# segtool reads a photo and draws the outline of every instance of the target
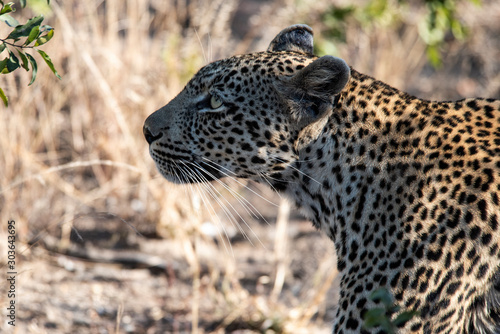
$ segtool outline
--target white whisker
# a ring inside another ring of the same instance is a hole
[[[208,33],[209,52],[209,60],[210,62],[213,61],[213,47],[210,33]]]
[[[259,197],[259,198],[276,207],[279,207],[279,205],[267,199],[250,188],[235,178],[229,175],[228,173],[229,173],[234,174],[236,174],[235,173],[220,165],[204,157],[201,158],[214,166],[216,166],[219,172],[223,175],[230,178],[240,185],[244,187],[255,195]],[[229,172],[227,173],[226,173],[221,170],[222,169],[223,169]]]
[[[293,164],[290,163],[286,166],[296,171],[302,175],[310,179],[314,182],[315,182],[321,186],[323,184],[309,175],[305,173],[293,165]],[[277,156],[272,156],[270,157],[282,161],[280,162],[284,162],[283,159]],[[308,162],[313,160],[305,160],[303,161],[294,161],[297,162]]]
[[[213,199],[217,202],[224,212],[224,213],[230,222],[239,229],[246,239],[250,240],[246,234],[246,233],[238,223],[236,218],[229,208],[228,209],[224,202],[221,199],[221,198],[230,206],[233,211],[237,213],[240,218],[244,221],[244,219],[239,215],[235,209],[219,192],[203,175],[196,170],[193,170],[187,166],[185,162],[183,163],[188,169],[192,171],[193,175],[193,181],[197,181],[204,184],[207,187],[205,188]],[[193,164],[194,163],[189,162],[191,164],[198,168],[199,167]]]
[[[193,184],[187,180],[186,184],[194,191],[195,186],[197,188],[196,190],[200,195],[203,202],[213,220],[222,228],[218,230],[219,237],[227,253],[231,253],[234,258],[234,252],[232,248],[229,235],[224,225],[216,213],[216,212],[211,203],[206,196],[205,193],[208,193],[213,199],[213,196],[208,188],[207,182],[202,180],[196,175],[195,171],[191,170],[188,166],[184,165],[185,169],[178,165],[178,167],[182,172],[188,176],[190,180],[194,182]],[[222,229],[224,233],[225,239],[220,231]],[[226,243],[224,240],[227,240],[227,245]]]
[[[263,219],[267,223],[268,223],[265,218],[253,204],[240,194],[225,183],[224,183],[219,180],[217,180],[226,190],[230,192],[230,193],[245,209],[248,214],[256,219]],[[240,182],[238,182],[236,178],[230,176],[226,176],[231,180],[236,182],[241,185],[243,185],[245,189],[252,190],[247,186]],[[197,164],[198,168],[203,168],[201,165]],[[218,169],[221,173],[223,172]],[[211,162],[215,165],[217,164]]]
[[[195,33],[196,35],[201,48],[202,53],[205,63],[208,64],[208,59],[207,59],[203,45],[203,44],[199,35],[196,28],[194,28]]]
[[[272,177],[268,176],[261,172],[259,172],[259,177],[265,181],[265,183],[267,183],[273,191],[273,192],[277,194],[280,199],[282,199],[280,192],[276,189],[270,181],[269,179],[273,179]]]
[[[265,248],[265,246],[260,239],[251,228],[247,222],[234,207],[223,195],[222,197],[232,210],[240,219],[244,224],[252,233],[259,243]],[[211,177],[222,186],[231,193],[235,193],[236,192],[229,187],[222,181],[216,178],[209,172],[207,170],[197,163],[191,163]],[[245,237],[253,245],[251,240],[246,233],[239,224],[237,224],[240,231]],[[244,202],[240,200],[241,196],[237,197],[233,195],[246,210],[250,213],[247,208]],[[207,183],[211,185],[214,190],[218,192],[218,191],[211,183]],[[234,218],[234,214],[230,213],[233,218]],[[237,223],[236,219],[233,220]],[[264,217],[260,215],[262,218]]]

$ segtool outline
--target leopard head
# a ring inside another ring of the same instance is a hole
[[[152,157],[160,173],[169,180],[176,183],[192,183],[209,181],[226,176],[256,179],[263,177],[282,176],[298,158],[300,150],[317,138],[335,107],[336,99],[350,78],[350,69],[344,60],[330,56],[319,57],[313,56],[313,34],[311,28],[305,25],[294,25],[280,32],[271,42],[267,51],[235,56],[208,64],[199,71],[173,100],[149,116],[145,122],[143,130]]]

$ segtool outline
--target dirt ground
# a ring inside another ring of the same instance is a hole
[[[17,260],[17,279],[16,283],[17,305],[16,326],[14,331],[3,324],[3,331],[18,333],[193,333],[193,312],[198,313],[198,333],[228,333],[281,332],[287,317],[279,308],[301,307],[301,298],[310,299],[311,287],[321,261],[331,264],[324,269],[332,275],[336,274],[333,244],[293,212],[287,235],[291,245],[287,268],[287,279],[275,305],[266,301],[273,287],[271,279],[276,263],[272,255],[276,226],[273,217],[267,217],[269,223],[254,221],[251,228],[254,233],[249,239],[240,232],[231,233],[231,249],[221,253],[214,238],[208,237],[198,243],[201,258],[198,288],[193,288],[193,268],[183,256],[183,245],[174,240],[142,235],[119,220],[106,217],[93,220],[87,217],[82,225],[75,219],[70,247],[62,253],[57,250],[58,240],[49,234],[43,234],[31,245],[20,245]],[[336,290],[333,282],[320,309],[314,309],[314,323],[303,327],[327,334],[335,311]],[[227,290],[221,294],[214,289]]]

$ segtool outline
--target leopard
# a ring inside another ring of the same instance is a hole
[[[212,62],[200,69],[173,100],[150,115],[144,123],[143,132],[158,171],[169,181],[180,184],[211,182],[229,176],[267,184],[290,199],[312,224],[332,240],[335,248],[339,275],[339,301],[333,324],[333,333],[386,333],[387,328],[366,326],[364,321],[368,311],[381,307],[381,300],[373,297],[375,291],[387,290],[401,310],[416,312],[396,326],[397,333],[499,334],[500,327],[500,99],[469,98],[456,101],[432,101],[418,98],[355,70],[343,59],[327,55],[319,57],[314,54],[313,30],[305,24],[296,24],[281,31],[271,42],[266,51],[237,55]]]

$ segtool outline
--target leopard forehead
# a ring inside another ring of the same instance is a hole
[[[205,66],[196,73],[186,86],[186,89],[205,90],[214,85],[223,90],[231,91],[235,87],[226,85],[232,81],[238,82],[242,85],[248,86],[250,82],[244,80],[250,78],[259,81],[268,78],[275,79],[284,76],[291,76],[298,70],[302,69],[317,57],[296,52],[290,52],[283,51],[279,52],[261,52],[234,56],[224,59],[216,61]],[[235,93],[241,93],[237,89]]]

